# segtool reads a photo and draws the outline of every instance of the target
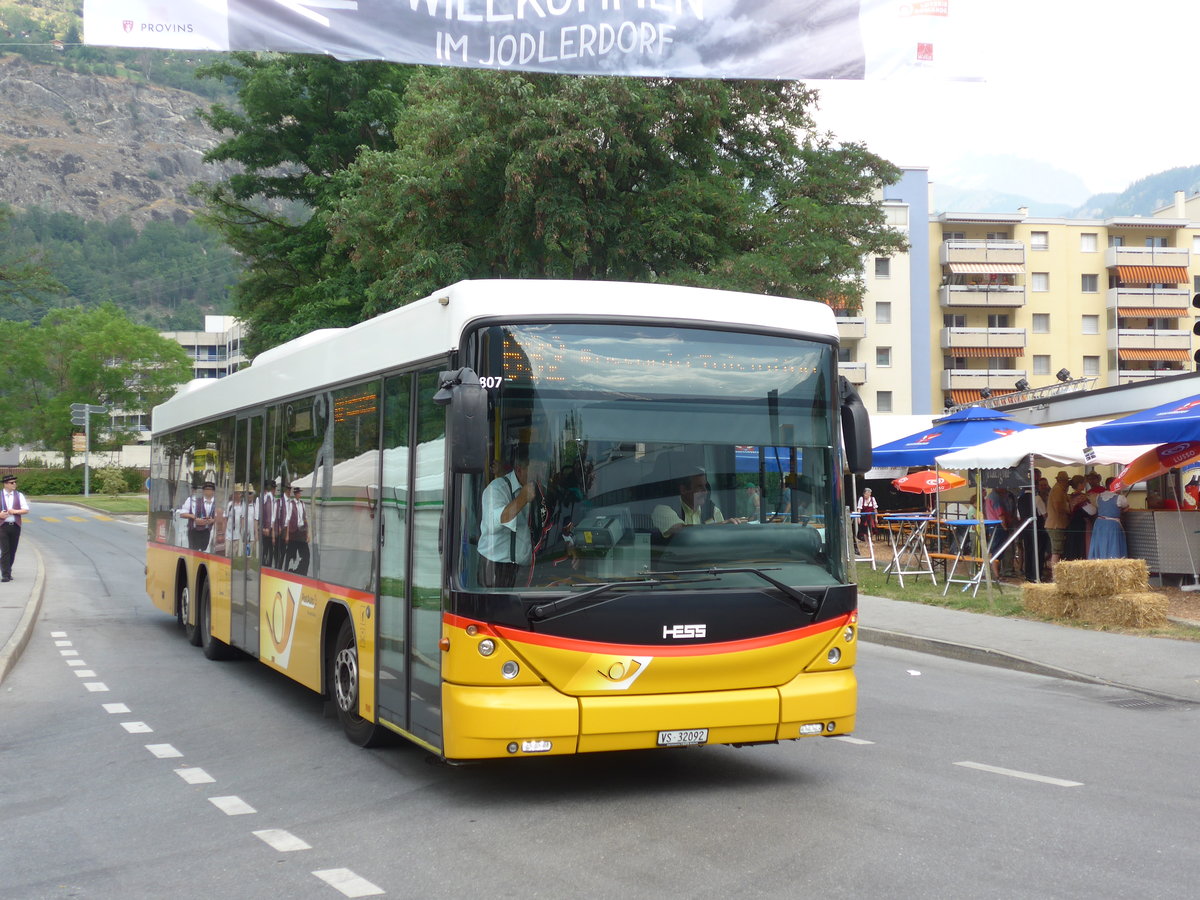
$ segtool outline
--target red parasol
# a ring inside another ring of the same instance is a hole
[[[1141,455],[1126,466],[1113,483],[1111,489],[1115,491],[1123,490],[1136,483],[1162,474],[1174,468],[1180,467],[1200,456],[1200,441],[1183,441],[1163,444]]]
[[[893,486],[904,492],[927,494],[945,491],[964,486],[968,483],[965,478],[954,473],[945,471],[924,470],[908,474],[892,481]]]

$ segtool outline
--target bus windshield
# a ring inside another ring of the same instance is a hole
[[[464,591],[564,592],[606,583],[654,579],[656,589],[766,585],[763,576],[788,585],[817,587],[843,583],[841,492],[836,449],[833,345],[823,341],[693,326],[573,322],[491,325],[474,332],[466,346],[468,363],[477,372],[488,396],[489,472],[459,476],[456,582]]]

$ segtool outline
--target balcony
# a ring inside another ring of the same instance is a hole
[[[1011,389],[1019,379],[1027,378],[1027,370],[1021,369],[951,369],[941,371],[941,390],[969,389],[979,390],[985,387]]]
[[[866,362],[838,362],[838,374],[846,377],[850,383],[856,386],[862,385],[866,383],[867,377]]]
[[[1108,350],[1153,350],[1176,351],[1171,357],[1179,356],[1178,351],[1185,351],[1190,355],[1192,332],[1182,330],[1135,329],[1109,329],[1107,333]]]
[[[866,337],[867,331],[866,317],[839,317],[836,321],[839,338],[841,343],[860,340]]]
[[[1189,250],[1185,248],[1165,247],[1135,247],[1120,246],[1106,248],[1105,266],[1109,268],[1120,266],[1189,266]]]
[[[1183,310],[1186,315],[1191,302],[1189,290],[1174,288],[1122,287],[1107,290],[1107,309],[1171,310],[1176,311]],[[1172,313],[1164,312],[1160,315],[1168,316]]]
[[[941,243],[939,255],[940,264],[944,266],[952,266],[956,264],[980,264],[1025,265],[1025,245],[1022,241],[1002,240],[948,240]]]
[[[1024,285],[985,284],[950,284],[942,285],[939,290],[939,302],[942,307],[955,308],[1018,308],[1026,305],[1026,289]]]
[[[1023,349],[1027,346],[1025,329],[1011,328],[953,327],[942,328],[940,334],[940,346],[943,351],[952,351],[958,349],[996,349],[996,353],[987,354],[994,356],[1010,356],[1015,355],[1005,350]]]

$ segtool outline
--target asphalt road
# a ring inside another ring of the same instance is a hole
[[[142,532],[129,523],[43,505],[35,537],[47,564],[47,594],[37,631],[0,693],[0,890],[2,898],[338,898],[343,896],[444,897],[1065,897],[1187,896],[1200,865],[1196,832],[1200,803],[1193,785],[1198,711],[1107,688],[1061,681],[868,644],[861,647],[859,731],[851,739],[817,739],[771,747],[678,750],[446,767],[411,745],[366,752],[348,743],[318,697],[249,660],[209,663],[143,595]]]

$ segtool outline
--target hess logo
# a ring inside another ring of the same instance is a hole
[[[706,637],[706,624],[679,624],[681,625],[667,626],[663,626],[663,638],[683,639],[694,638],[702,638]]]

